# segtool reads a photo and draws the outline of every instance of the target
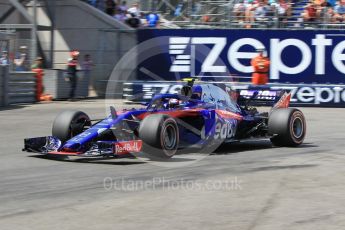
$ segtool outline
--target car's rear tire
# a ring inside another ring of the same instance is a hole
[[[275,110],[270,114],[268,124],[268,133],[273,136],[270,141],[276,146],[294,147],[299,145],[303,143],[306,133],[306,122],[305,118],[303,114],[300,110],[293,108],[279,109]]]
[[[79,134],[83,131],[85,126],[90,126],[91,122],[89,116],[85,113],[81,111],[68,110],[61,113],[55,118],[52,129],[52,135],[58,138],[63,142],[64,142],[75,136]]]
[[[139,129],[139,137],[143,142],[143,149],[144,153],[148,154],[148,157],[153,158],[164,159],[168,159],[175,155],[178,149],[179,143],[179,129],[177,123],[175,119],[167,115],[161,114],[153,114],[148,116],[142,120]]]

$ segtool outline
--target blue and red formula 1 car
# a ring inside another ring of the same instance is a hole
[[[306,133],[306,121],[302,112],[294,108],[288,108],[290,100],[290,95],[283,92],[272,92],[261,94],[259,90],[253,90],[242,96],[225,84],[207,83],[194,84],[194,80],[190,80],[182,89],[180,94],[156,94],[145,109],[124,110],[118,113],[111,107],[111,114],[107,118],[93,122],[86,114],[80,111],[66,111],[58,115],[54,122],[51,136],[25,139],[25,145],[23,150],[45,154],[69,156],[96,157],[118,157],[125,154],[133,154],[139,152],[144,152],[156,158],[170,158],[178,151],[192,147],[197,147],[204,151],[209,151],[213,147],[225,142],[231,142],[255,138],[269,138],[275,146],[297,146],[303,143]],[[274,101],[273,106],[270,112],[262,113],[258,112],[256,108],[248,106],[258,100],[267,102]]]

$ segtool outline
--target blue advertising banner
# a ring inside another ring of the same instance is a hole
[[[206,80],[212,78],[223,78],[234,81],[234,75],[236,80],[249,82],[252,70],[249,62],[256,54],[255,49],[261,46],[266,47],[266,55],[271,59],[271,64],[269,76],[272,83],[295,83],[337,84],[345,83],[345,34],[341,31],[287,30],[253,30],[193,29],[189,30],[183,29],[169,29],[165,30],[151,29],[138,30],[138,43],[153,41],[156,47],[152,50],[152,54],[148,55],[149,51],[141,52],[139,45],[138,66],[138,80],[178,80],[185,77],[194,76],[203,76]]]

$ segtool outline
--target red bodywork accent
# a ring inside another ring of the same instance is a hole
[[[134,140],[130,141],[118,142],[114,143],[114,154],[119,155],[123,155],[131,153],[140,152],[142,148],[142,141],[140,140]]]
[[[73,156],[77,156],[83,154],[83,152],[68,152],[60,151],[62,152],[56,151],[52,151],[54,152],[48,152],[48,154],[56,155],[60,155]]]
[[[200,115],[200,111],[204,109],[199,108],[199,109],[180,110],[168,111],[161,111],[154,113],[156,112],[150,113],[152,112],[148,112],[138,115],[137,117],[142,120],[143,119],[147,116],[151,114],[166,114],[172,117],[181,117],[196,116]],[[216,110],[214,111],[218,114],[217,115],[223,118],[230,119],[243,120],[243,118],[241,115],[231,112],[223,110]]]
[[[180,117],[197,116],[201,114],[199,112],[204,109],[189,109],[187,110],[176,110],[168,111],[150,112],[146,112],[137,116],[140,120],[144,119],[147,116],[153,114],[166,114],[172,117]]]
[[[285,93],[280,99],[274,106],[273,108],[275,109],[284,108],[288,108],[290,104],[291,97],[291,93]]]
[[[235,119],[240,121],[244,119],[243,118],[241,115],[231,112],[223,110],[215,110],[218,116],[223,117],[221,118],[231,119]]]

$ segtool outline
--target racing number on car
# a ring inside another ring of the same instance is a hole
[[[232,138],[234,137],[236,133],[237,122],[236,120],[233,120],[229,121],[224,122],[226,123],[218,122],[217,121],[215,128],[215,132],[214,139],[227,139]]]

